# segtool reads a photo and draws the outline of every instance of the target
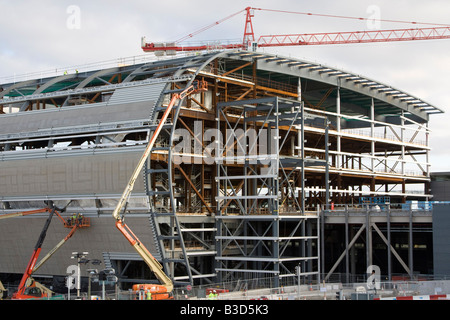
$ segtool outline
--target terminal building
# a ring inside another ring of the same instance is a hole
[[[139,256],[115,227],[112,213],[147,143],[172,95],[199,80],[208,83],[208,90],[190,96],[176,104],[163,128],[122,214],[130,227],[151,252],[178,286],[206,284],[244,279],[272,277],[277,285],[296,278],[296,272],[309,281],[331,280],[337,275],[341,281],[354,280],[356,275],[365,273],[369,265],[378,265],[385,277],[433,273],[432,177],[429,159],[429,118],[443,111],[414,96],[379,81],[316,63],[264,53],[243,51],[223,51],[174,57],[163,57],[143,62],[123,63],[93,70],[80,70],[0,84],[0,214],[4,214],[45,208],[50,200],[61,209],[63,218],[79,212],[90,219],[90,227],[80,230],[39,269],[38,276],[67,276],[67,267],[75,263],[71,252],[87,252],[90,259],[100,259],[106,267],[113,267],[123,289],[135,282],[155,280]],[[0,272],[3,276],[23,273],[46,218],[43,213],[1,220]],[[65,237],[68,231],[54,218],[43,246],[43,254]]]

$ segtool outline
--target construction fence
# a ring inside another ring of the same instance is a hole
[[[435,297],[440,300],[450,299],[450,277],[417,276],[412,279],[407,276],[393,276],[393,281],[381,280],[376,288],[369,286],[364,275],[354,276],[359,280],[355,282],[344,282],[339,280],[345,279],[345,275],[336,274],[327,282],[318,283],[302,279],[299,284],[296,277],[287,277],[282,280],[283,285],[276,287],[272,284],[276,283],[275,277],[255,278],[225,282],[207,285],[176,287],[173,292],[173,299],[178,300],[311,300],[395,300],[431,300]],[[130,290],[121,290],[117,286],[107,286],[105,290],[86,292],[82,292],[80,298],[74,294],[56,294],[48,300],[137,300],[137,294]]]
[[[367,284],[367,276],[359,274],[357,282],[348,282],[335,281],[339,276],[331,281],[319,283],[305,280],[298,282],[296,277],[285,278],[282,286],[274,287],[275,279],[269,277],[225,282],[219,284],[198,286],[190,288],[175,288],[173,298],[182,300],[187,299],[207,300],[211,299],[224,300],[356,300],[371,300],[386,297],[403,297],[433,295],[450,295],[450,278],[441,277],[438,279],[431,276],[421,276],[414,279],[403,276],[394,276],[391,281],[381,280],[375,288]],[[210,296],[210,292],[217,294]],[[344,279],[345,275],[340,278]]]

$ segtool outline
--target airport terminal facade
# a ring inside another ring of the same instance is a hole
[[[207,82],[208,90],[179,101],[164,126],[123,213],[127,222],[178,285],[209,283],[254,277],[274,276],[279,282],[295,277],[299,265],[302,277],[314,280],[330,279],[335,272],[349,276],[364,273],[369,265],[380,265],[384,275],[423,273],[432,273],[432,217],[430,209],[416,210],[415,204],[430,201],[429,117],[442,111],[420,99],[386,84],[355,74],[307,61],[258,52],[224,51],[155,59],[140,63],[130,63],[87,71],[71,70],[67,73],[0,84],[0,197],[2,214],[44,208],[50,200],[64,210],[62,216],[80,212],[91,219],[91,227],[77,232],[39,272],[43,275],[65,275],[72,251],[84,251],[113,267],[122,284],[151,277],[132,248],[115,228],[111,214],[171,96],[198,80]],[[46,216],[34,215],[1,220],[0,274],[14,274],[23,272]],[[54,246],[67,232],[55,221],[48,233],[43,252]]]

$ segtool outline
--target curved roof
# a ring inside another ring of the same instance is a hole
[[[172,58],[123,67],[116,67],[75,74],[63,75],[42,79],[36,79],[15,83],[3,84],[0,93],[0,104],[17,103],[46,98],[72,90],[76,93],[95,86],[101,91],[107,86],[113,90],[113,86],[103,77],[119,72],[128,72],[123,82],[132,82],[147,77],[155,77],[155,74],[162,72],[169,76],[180,70],[190,68],[200,70],[204,65],[215,58],[245,61],[257,61],[257,72],[262,73],[268,73],[271,79],[291,77],[299,78],[303,81],[310,81],[323,86],[340,87],[340,97],[355,108],[363,108],[356,112],[365,114],[373,99],[375,103],[375,110],[378,115],[396,115],[403,114],[408,118],[422,123],[429,120],[429,115],[443,113],[443,111],[415,96],[388,85],[360,75],[329,67],[325,65],[303,60],[260,52],[238,51],[232,50],[178,58]],[[309,99],[315,99],[310,93],[302,88],[302,96]],[[164,67],[164,72],[159,68]]]
[[[429,115],[443,113],[444,111],[415,96],[386,84],[357,74],[337,69],[313,62],[287,57],[257,52],[248,52],[240,51],[227,54],[230,57],[249,61],[255,59],[258,61],[258,69],[294,76],[315,81],[344,89],[348,100],[363,101],[363,97],[374,98],[378,102],[375,107],[378,112],[382,114],[396,114],[401,110],[406,115],[410,114],[414,120],[421,122],[428,121]]]

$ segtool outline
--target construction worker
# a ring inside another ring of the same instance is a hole
[[[152,298],[152,293],[149,291],[151,290],[147,290],[147,296],[146,294],[147,300],[151,300]]]
[[[215,289],[213,292],[213,300],[217,300],[218,299],[218,295]]]
[[[210,291],[209,295],[208,296],[208,300],[214,300],[214,296],[215,296],[213,292],[214,291]]]
[[[74,224],[75,226],[76,222],[77,214],[76,216],[75,212],[72,216],[72,222],[71,220],[73,226]]]
[[[79,212],[77,216],[78,224],[81,226],[82,225],[83,215],[80,213]]]

